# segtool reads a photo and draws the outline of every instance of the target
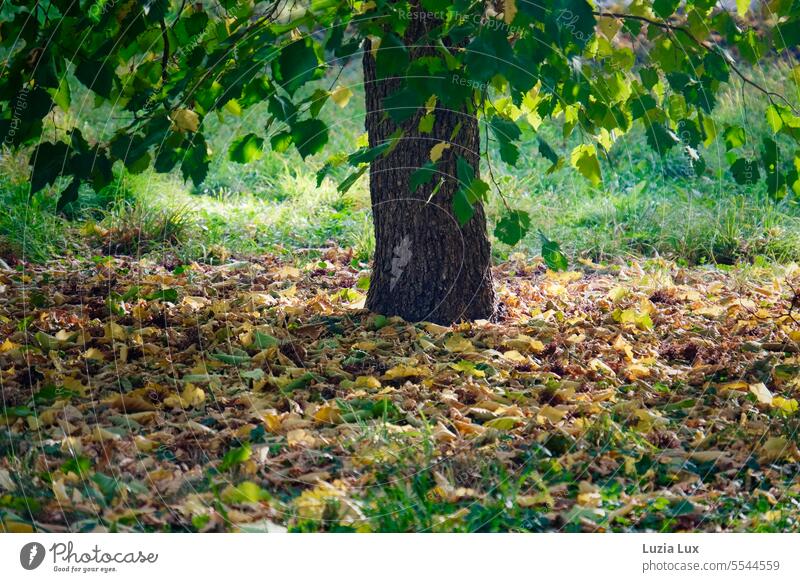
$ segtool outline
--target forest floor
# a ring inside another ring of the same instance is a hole
[[[331,248],[318,259],[290,264],[271,256],[221,265],[168,265],[125,258],[67,259],[0,273],[0,386],[4,406],[0,420],[0,525],[11,531],[319,531],[797,531],[800,527],[800,413],[800,320],[794,317],[796,268],[681,268],[660,259],[604,268],[585,260],[566,273],[548,272],[539,261],[513,256],[494,271],[501,306],[501,320],[445,327],[368,314],[363,308],[365,280],[346,251]]]

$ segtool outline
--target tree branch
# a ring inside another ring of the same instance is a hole
[[[162,61],[161,65],[162,71],[161,77],[162,79],[162,83],[166,84],[168,80],[168,71],[170,47],[169,43],[168,32],[164,19],[160,19],[160,26],[162,35],[163,47]]]

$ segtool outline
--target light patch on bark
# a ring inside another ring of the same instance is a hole
[[[413,255],[411,248],[411,240],[406,234],[398,245],[397,243],[393,249],[392,267],[391,272],[390,289],[393,289],[401,276],[402,276],[404,268],[410,261]]]

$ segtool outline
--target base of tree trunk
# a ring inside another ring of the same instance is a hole
[[[495,311],[495,296],[492,283],[490,242],[487,237],[484,209],[479,203],[475,205],[475,213],[465,225],[460,226],[452,211],[453,196],[459,186],[456,167],[458,157],[463,158],[478,176],[480,144],[478,122],[474,114],[435,107],[433,131],[422,134],[418,131],[420,112],[401,124],[395,124],[384,108],[384,99],[399,89],[400,79],[376,79],[375,61],[367,48],[363,59],[367,113],[366,122],[370,147],[375,147],[388,141],[399,127],[404,135],[388,154],[373,161],[370,168],[370,188],[376,243],[372,275],[366,305],[370,310],[387,315],[398,315],[409,321],[427,321],[448,324],[462,320],[489,319]],[[429,182],[411,193],[409,178],[418,169],[430,162],[431,147],[442,142],[449,143],[436,167],[438,174]]]

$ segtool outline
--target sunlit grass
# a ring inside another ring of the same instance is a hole
[[[316,173],[330,155],[352,152],[363,133],[363,94],[357,69],[346,71],[335,83],[351,87],[354,94],[345,110],[329,101],[320,114],[332,128],[326,153],[303,160],[294,149],[281,154],[266,150],[262,158],[245,166],[228,161],[226,153],[233,139],[243,132],[266,128],[269,116],[265,106],[256,106],[239,117],[227,113],[204,120],[210,146],[215,153],[206,182],[198,189],[180,179],[179,174],[159,175],[151,171],[134,177],[121,172],[117,186],[99,196],[84,190],[81,202],[68,209],[72,223],[54,215],[55,191],[44,192],[29,200],[24,192],[28,169],[23,163],[4,168],[0,192],[3,203],[0,215],[0,234],[15,253],[37,261],[68,251],[66,230],[86,219],[98,220],[109,226],[121,220],[137,221],[136,215],[113,209],[118,205],[134,208],[148,207],[157,213],[185,213],[192,226],[178,244],[172,239],[168,249],[186,259],[207,259],[229,254],[287,253],[336,245],[354,248],[356,259],[367,261],[374,246],[366,175],[344,194],[336,189],[349,170],[341,169],[316,186]],[[543,137],[566,158],[578,138],[563,139],[557,123],[525,133],[519,163],[513,168],[501,163],[496,151],[491,155],[492,173],[484,159],[482,174],[491,181],[494,192],[488,207],[490,231],[505,209],[501,195],[510,206],[529,212],[532,224],[529,235],[513,249],[495,241],[495,256],[499,261],[515,250],[538,255],[540,231],[560,243],[572,258],[587,257],[596,260],[614,260],[634,256],[664,256],[688,264],[752,262],[756,260],[793,261],[800,259],[800,207],[793,193],[781,201],[769,197],[763,184],[748,187],[737,185],[728,174],[724,146],[719,138],[702,152],[710,170],[701,179],[692,174],[684,154],[676,149],[662,159],[647,144],[641,127],[620,138],[603,164],[604,186],[595,189],[569,166],[548,174],[549,163],[538,153],[537,138]],[[721,93],[715,114],[720,129],[726,123],[746,124],[755,136],[749,146],[755,153],[769,130],[762,114],[764,104],[759,97],[736,87]],[[779,62],[771,69],[752,73],[768,86],[780,89],[788,74]],[[109,112],[87,111],[80,124],[101,127]],[[272,126],[264,135],[281,130]]]

